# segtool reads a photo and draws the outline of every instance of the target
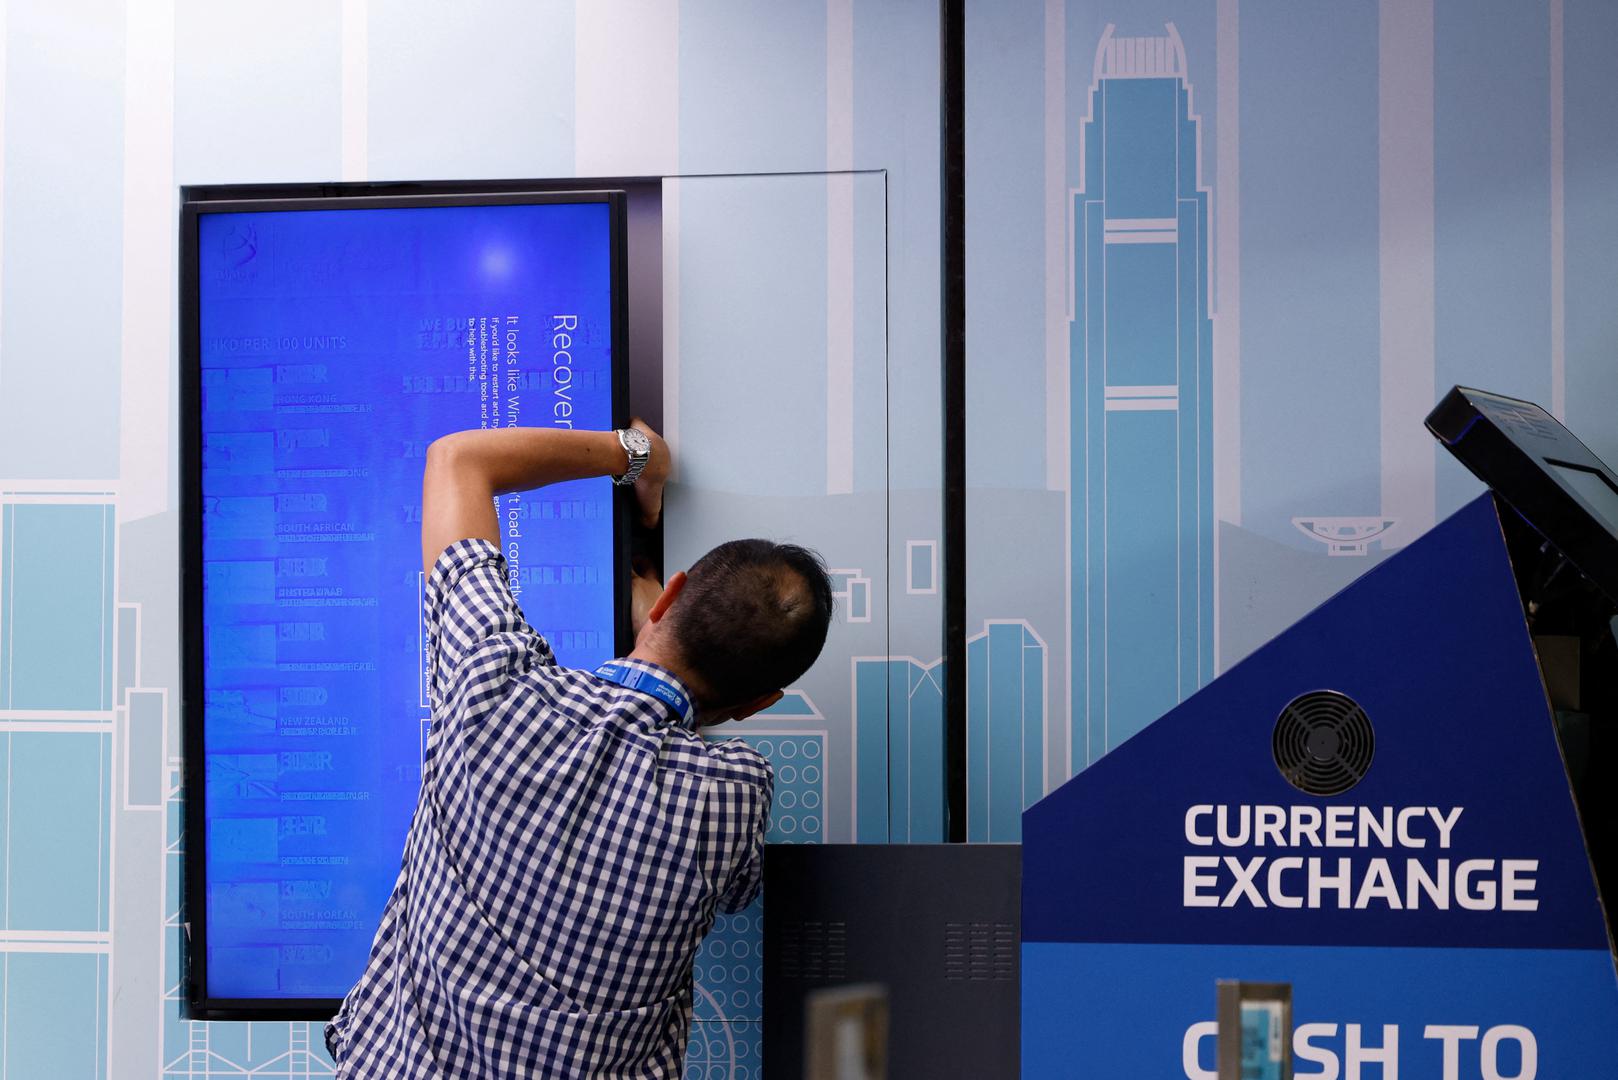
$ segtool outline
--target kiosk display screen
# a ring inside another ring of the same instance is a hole
[[[1550,460],[1548,464],[1552,466],[1565,483],[1569,485],[1614,534],[1618,536],[1618,491],[1602,472],[1590,467]]]
[[[186,585],[189,899],[194,1003],[225,1010],[326,1009],[359,977],[400,863],[430,724],[425,665],[420,488],[425,449],[434,438],[460,429],[522,426],[607,429],[623,423],[621,349],[615,347],[621,309],[621,205],[614,193],[187,204],[182,240],[187,442]],[[624,546],[609,479],[599,478],[496,499],[501,542],[518,602],[565,666],[592,667],[617,654],[625,611],[614,571]]]

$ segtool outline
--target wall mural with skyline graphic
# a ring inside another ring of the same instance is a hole
[[[1618,19],[1596,2],[1466,4],[1449,0],[1344,4],[1243,1],[1111,3],[968,4],[968,620],[1021,619],[1050,646],[1043,780],[1047,790],[1108,752],[1321,601],[1459,506],[1478,486],[1441,455],[1420,422],[1450,383],[1480,384],[1539,401],[1596,442],[1598,453],[1618,457],[1618,330],[1594,288],[1618,276],[1618,214],[1598,192],[1618,157],[1600,122],[1615,102],[1600,73],[1600,50],[1618,40]],[[1487,221],[1507,219],[1509,238],[1489,239]]]
[[[174,228],[179,184],[388,178],[687,175],[664,190],[665,427],[682,460],[669,505],[670,564],[737,530],[794,537],[819,546],[836,572],[839,611],[825,657],[777,708],[737,731],[771,756],[780,777],[772,841],[923,841],[943,836],[936,5],[894,0],[488,3],[452,16],[425,0],[206,4],[10,3],[4,13],[5,150],[0,170],[0,747],[7,832],[0,910],[1,1073],[126,1079],[330,1075],[317,1023],[203,1023],[183,1019],[179,691]],[[1537,400],[1618,460],[1618,204],[1610,54],[1618,44],[1618,13],[1604,0],[1112,0],[968,2],[968,833],[974,841],[1016,841],[1021,811],[1463,502],[1476,485],[1438,455],[1419,422],[1444,389],[1461,381]],[[760,1060],[758,909],[719,924],[697,965],[698,1005],[687,1075],[757,1080]],[[811,173],[720,181],[696,173]]]

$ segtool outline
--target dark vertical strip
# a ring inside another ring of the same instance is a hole
[[[883,285],[884,305],[884,417],[884,481],[889,491],[884,549],[888,553],[889,565],[894,565],[893,527],[892,412],[892,290],[891,267],[893,246],[889,175],[885,169],[882,174],[884,199],[883,213],[884,235]],[[890,570],[888,580],[890,618],[884,620],[885,634],[884,655],[891,659],[883,666],[888,702],[892,700],[892,686],[894,675],[891,613],[895,607],[893,600],[897,595],[896,575]],[[893,803],[890,779],[892,772],[891,718],[883,739],[886,752],[882,789],[887,813],[884,839],[891,844],[893,837]],[[856,813],[852,826],[852,835],[856,841],[861,840],[859,819]],[[857,768],[851,778],[851,785],[858,792],[861,780]],[[908,551],[902,568],[908,588],[909,563]],[[852,704],[857,708],[859,701],[859,687],[855,685]]]
[[[187,930],[181,939],[182,963],[187,974],[186,1017],[199,1018],[208,998],[206,904],[200,901],[206,895],[205,746],[203,731],[204,680],[201,467],[201,399],[198,242],[198,214],[190,190],[183,190],[179,245],[179,334],[181,553],[180,619],[182,651],[181,710],[184,770],[181,807],[186,855],[180,917]]]
[[[964,0],[941,0],[941,140],[942,292],[943,524],[942,541],[944,628],[944,689],[947,838],[952,844],[965,842],[967,834],[966,793],[967,710],[965,633],[966,537],[965,374],[965,203]]]

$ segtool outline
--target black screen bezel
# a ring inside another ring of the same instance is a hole
[[[242,187],[186,188],[181,208],[179,275],[180,537],[183,782],[183,963],[187,976],[188,1018],[211,1020],[318,1020],[332,1017],[341,1005],[341,998],[243,998],[210,996],[207,977],[206,833],[203,636],[201,355],[199,310],[198,223],[202,214],[249,212],[605,202],[609,208],[612,410],[614,428],[629,424],[627,335],[626,192],[613,189],[559,190],[549,186],[531,190],[465,191],[465,184],[411,185],[409,194],[336,194],[315,186],[304,197],[287,191],[284,198],[239,198]],[[631,489],[614,488],[613,510],[615,654],[624,655],[631,646],[630,591],[626,580],[633,509]]]
[[[1614,498],[1618,500],[1618,483],[1602,469],[1589,464],[1574,463],[1546,456],[1543,463],[1553,468],[1553,475],[1561,482],[1568,480],[1565,474],[1569,471],[1593,476],[1601,482]],[[1618,517],[1609,517],[1599,506],[1595,505],[1582,489],[1565,482],[1563,487],[1571,487],[1574,494],[1586,507],[1596,519],[1608,525],[1610,530],[1618,534]]]

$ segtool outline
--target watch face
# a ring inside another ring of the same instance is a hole
[[[632,428],[623,430],[623,441],[628,452],[638,455],[649,454],[652,448],[650,440],[642,431]]]

